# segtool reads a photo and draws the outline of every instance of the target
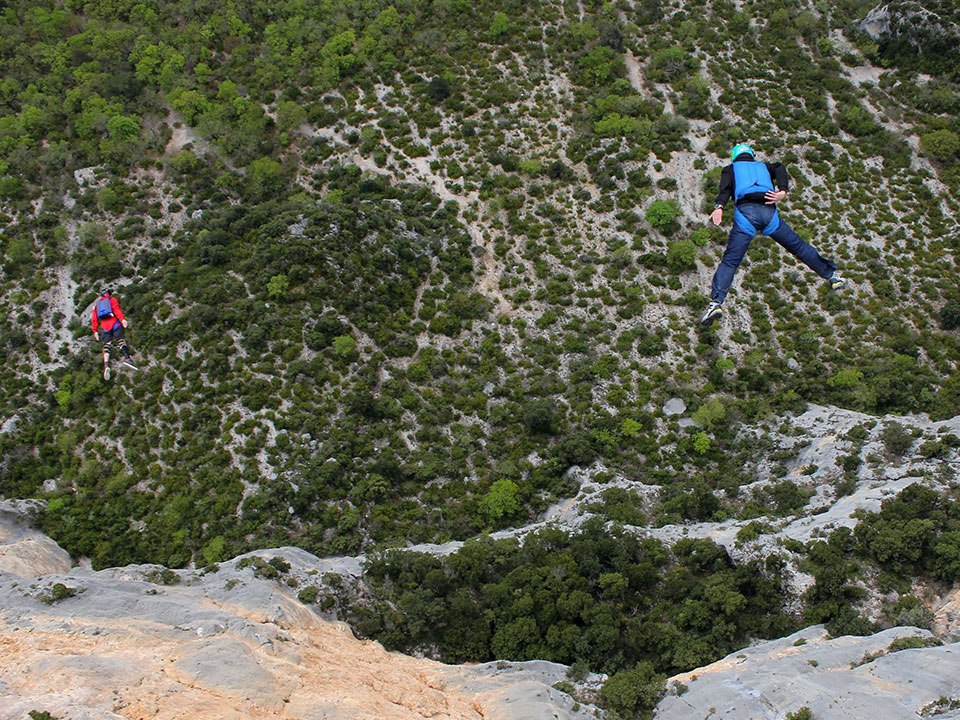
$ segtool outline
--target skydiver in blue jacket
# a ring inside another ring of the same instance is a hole
[[[702,325],[709,325],[723,315],[722,305],[732,283],[735,272],[741,263],[754,236],[759,232],[770,237],[827,281],[835,291],[847,283],[836,274],[836,264],[822,257],[816,249],[797,235],[779,216],[776,204],[786,196],[790,178],[782,163],[764,163],[756,161],[754,152],[748,144],[738,144],[731,151],[731,164],[723,168],[715,206],[709,218],[717,225],[721,224],[724,205],[732,196],[735,204],[734,223],[729,236],[727,247],[712,280],[711,301],[700,321]]]

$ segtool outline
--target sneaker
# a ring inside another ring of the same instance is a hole
[[[714,301],[711,301],[703,316],[701,317],[700,322],[703,325],[710,325],[723,314],[723,310],[721,304]]]
[[[111,376],[111,371],[109,365],[105,364],[104,366],[103,373],[103,377],[105,381],[109,381]]]
[[[132,362],[131,358],[127,357],[122,362],[123,365],[134,370],[138,369],[136,365]]]
[[[837,290],[843,287],[847,284],[846,280],[836,275],[835,275],[828,280],[831,290]]]

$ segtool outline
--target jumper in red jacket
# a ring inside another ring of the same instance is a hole
[[[124,316],[117,300],[112,296],[102,296],[95,302],[92,313],[92,329],[95,334],[101,327],[104,332],[109,332],[113,330],[118,322],[124,321]],[[106,317],[102,319],[98,317],[98,309],[100,302],[104,298],[109,299],[114,317]]]

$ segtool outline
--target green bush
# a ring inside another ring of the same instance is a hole
[[[676,272],[693,269],[696,267],[697,247],[692,241],[688,240],[670,242],[668,247],[667,256],[667,263],[670,268]]]
[[[515,518],[522,508],[522,504],[519,498],[519,489],[516,483],[506,478],[501,478],[494,482],[490,490],[480,501],[480,505],[488,521],[497,525]]]
[[[955,157],[960,149],[960,138],[957,133],[945,128],[923,134],[920,138],[920,145],[923,151],[942,161],[945,161]]]
[[[645,213],[646,220],[655,228],[664,234],[668,234],[676,228],[675,219],[681,215],[679,205],[676,200],[658,201],[653,202],[647,209]]]
[[[623,670],[615,674],[606,681],[601,690],[600,697],[602,706],[615,711],[625,718],[629,718],[652,711],[666,691],[666,676],[656,672],[653,665],[648,662],[641,662],[629,670]]]
[[[298,596],[299,601],[304,604],[311,604],[316,601],[319,592],[317,588],[313,586],[309,586],[299,591]]]
[[[902,425],[896,422],[889,422],[885,424],[880,436],[886,451],[892,455],[902,456],[913,444],[914,439],[910,432]]]
[[[956,299],[950,299],[945,304],[939,313],[939,321],[943,330],[953,330],[960,327],[960,300]]]
[[[532,433],[551,434],[557,431],[557,423],[556,410],[553,401],[546,398],[526,403],[522,411],[522,422]]]

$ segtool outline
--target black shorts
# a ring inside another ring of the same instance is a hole
[[[102,332],[103,347],[106,351],[110,345],[111,341],[115,339],[118,340],[124,339],[125,335],[124,329],[121,323],[117,322],[111,330]]]

